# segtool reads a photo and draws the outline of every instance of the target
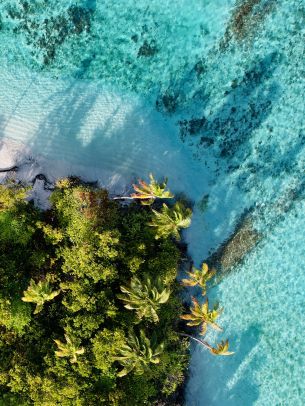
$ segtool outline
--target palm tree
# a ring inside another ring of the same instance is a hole
[[[215,273],[216,273],[215,270],[209,271],[208,266],[207,264],[203,263],[201,268],[200,270],[195,268],[196,267],[192,267],[192,272],[187,272],[190,278],[186,279],[182,279],[181,283],[185,286],[191,287],[196,286],[200,286],[202,289],[202,295],[204,296],[206,293],[206,285],[209,280],[214,277]]]
[[[151,320],[158,323],[159,319],[157,312],[162,304],[166,303],[168,301],[170,294],[170,290],[164,287],[159,278],[152,285],[151,279],[147,277],[145,278],[143,283],[136,277],[131,278],[130,287],[121,286],[120,288],[123,294],[119,294],[118,298],[122,300],[125,304],[125,308],[132,310],[136,310],[137,315],[139,319],[146,318]]]
[[[229,347],[229,343],[227,339],[226,341],[221,341],[219,344],[218,343],[216,348],[211,348],[211,350],[210,350],[212,354],[217,355],[228,356],[234,354],[234,352],[228,351]]]
[[[188,321],[187,326],[201,326],[200,335],[204,335],[206,332],[208,324],[215,330],[222,331],[221,327],[218,326],[215,321],[219,316],[222,310],[218,310],[217,306],[214,306],[213,310],[209,310],[208,305],[208,298],[201,306],[199,303],[193,296],[192,299],[193,307],[189,310],[192,310],[190,314],[181,315],[180,318]]]
[[[119,362],[123,368],[117,375],[118,377],[122,377],[126,375],[132,371],[137,375],[141,375],[148,370],[151,364],[158,364],[160,361],[159,355],[162,354],[164,347],[164,343],[157,344],[155,340],[149,340],[142,329],[140,332],[140,337],[138,337],[134,334],[130,332],[129,337],[128,344],[124,344],[119,350],[119,356],[115,357],[114,356],[114,360]]]
[[[234,352],[232,352],[228,351],[229,345],[229,344],[228,340],[224,341],[220,342],[222,343],[217,344],[217,348],[213,348],[210,344],[205,341],[185,333],[178,333],[179,335],[187,337],[191,339],[200,344],[206,348],[214,355],[228,356],[234,354]]]
[[[150,180],[149,184],[140,179],[139,181],[139,185],[132,185],[136,193],[131,194],[131,198],[135,199],[139,199],[143,202],[141,203],[149,205],[153,203],[157,198],[162,199],[169,199],[175,197],[170,191],[166,190],[167,186],[167,177],[162,183],[158,183],[154,178],[152,174],[149,175]]]
[[[178,240],[180,240],[180,235],[179,233],[180,229],[189,227],[191,223],[191,219],[192,213],[191,209],[185,207],[181,202],[177,202],[172,209],[165,204],[164,203],[160,213],[153,209],[154,217],[149,225],[156,229],[156,239],[172,236]]]
[[[24,296],[22,297],[22,301],[27,302],[36,303],[36,307],[34,313],[35,314],[39,313],[42,309],[45,302],[51,300],[60,294],[60,290],[53,291],[48,281],[40,281],[37,283],[31,278],[30,284],[27,289],[27,290],[23,292]]]
[[[76,363],[77,361],[77,355],[81,355],[84,354],[85,350],[83,347],[79,348],[78,349],[78,345],[75,344],[77,343],[73,343],[71,339],[65,334],[66,343],[63,343],[59,340],[54,340],[58,347],[59,351],[55,351],[56,356],[59,357],[70,357],[70,362],[72,363]]]

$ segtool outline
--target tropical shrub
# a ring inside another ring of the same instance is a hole
[[[145,373],[149,368],[151,364],[160,364],[160,354],[162,354],[164,347],[164,343],[157,344],[156,342],[152,343],[146,336],[144,331],[141,329],[139,337],[133,333],[130,333],[128,337],[128,344],[124,344],[119,350],[120,356],[113,358],[116,360],[124,367],[117,375],[118,377],[122,377],[126,375],[132,371],[134,371],[136,375],[141,375]]]

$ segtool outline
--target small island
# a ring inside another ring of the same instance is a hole
[[[0,187],[0,252],[1,258],[0,319],[1,337],[0,358],[1,404],[10,405],[132,405],[159,405],[178,405],[189,360],[189,338],[203,345],[216,355],[230,355],[227,342],[220,343],[216,349],[199,338],[193,337],[180,319],[188,320],[188,326],[200,326],[200,334],[204,335],[208,326],[220,330],[215,321],[219,314],[218,309],[209,310],[207,299],[201,306],[195,297],[189,314],[183,314],[188,310],[181,300],[181,287],[201,287],[202,295],[206,295],[206,284],[215,274],[204,264],[200,271],[193,267],[187,278],[178,283],[177,274],[180,264],[187,259],[185,247],[180,241],[180,231],[190,225],[192,212],[185,202],[175,201],[165,182],[159,183],[150,174],[150,184],[140,180],[138,185],[133,185],[135,192],[131,196],[111,198],[106,190],[82,182],[76,177],[58,180],[50,197],[50,209],[42,210],[34,205],[29,196],[30,188],[17,181],[8,181]]]

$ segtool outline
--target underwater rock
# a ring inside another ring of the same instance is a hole
[[[208,258],[206,262],[208,263],[211,268],[215,268],[219,272],[227,272],[240,263],[244,258],[257,244],[264,236],[255,230],[251,216],[249,213],[242,216],[242,217],[231,236],[219,247],[217,251]]]
[[[51,191],[55,189],[55,185],[47,178],[47,176],[41,173],[39,173],[33,178],[31,182],[34,187],[36,183],[41,182],[42,186],[45,191]]]
[[[189,135],[193,136],[198,134],[203,127],[206,122],[207,121],[205,117],[201,117],[203,118],[193,118],[189,120],[182,120],[178,122],[178,123],[180,127],[180,136],[183,141],[185,139],[187,135]],[[211,141],[210,144],[213,143],[213,139],[208,139]]]
[[[205,194],[197,203],[196,206],[201,213],[204,213],[207,209],[209,201],[209,194]]]
[[[73,5],[68,10],[68,14],[73,25],[73,30],[76,34],[80,34],[84,31],[89,32],[90,30],[90,11],[81,7]]]
[[[158,111],[170,114],[175,112],[178,106],[179,102],[179,93],[173,93],[169,91],[164,92],[166,93],[160,95],[156,101],[156,107]]]
[[[158,49],[154,40],[153,40],[149,43],[146,39],[143,44],[139,49],[137,56],[138,57],[151,57],[155,55],[158,51]]]
[[[224,37],[220,43],[220,49],[225,50],[231,41],[234,39],[240,42],[246,39],[250,39],[260,27],[269,14],[276,8],[276,0],[270,0],[265,1],[261,0],[245,0],[238,3],[232,14],[225,33]]]
[[[92,10],[74,5],[68,7],[66,11],[60,14],[52,15],[42,20],[35,10],[36,2],[29,3],[25,2],[19,2],[14,6],[10,6],[7,10],[7,16],[14,22],[14,26],[13,30],[15,34],[24,33],[26,37],[26,41],[31,50],[31,53],[38,63],[42,63],[46,65],[50,64],[56,56],[57,49],[71,36],[89,32],[91,25],[91,16]]]
[[[19,171],[17,170],[19,169],[18,166],[12,166],[8,168],[0,168],[0,173],[13,172]]]
[[[266,120],[272,111],[273,105],[279,97],[281,90],[276,82],[273,78],[274,71],[280,62],[282,57],[278,52],[272,52],[263,58],[255,61],[248,66],[244,73],[242,78],[234,78],[223,99],[223,103],[208,115],[179,121],[180,129],[180,138],[184,141],[190,141],[191,145],[196,145],[198,149],[198,153],[207,148],[212,148],[216,156],[226,160],[230,168],[232,168],[232,162],[237,160],[241,162],[245,160],[249,153],[248,149],[251,144],[251,139],[255,130],[259,128]]]
[[[194,71],[196,72],[197,76],[198,77],[199,77],[207,71],[207,67],[205,63],[201,60],[197,62],[194,66]]]

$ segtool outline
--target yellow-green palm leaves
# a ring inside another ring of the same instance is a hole
[[[157,364],[161,361],[159,357],[162,353],[164,348],[164,343],[158,344],[153,340],[148,339],[142,329],[139,337],[132,333],[128,336],[128,344],[123,345],[119,350],[119,356],[115,357],[114,360],[119,362],[123,368],[117,375],[118,377],[122,377],[126,375],[132,371],[137,375],[141,375],[149,368],[150,364]]]
[[[58,357],[69,357],[71,363],[76,363],[77,361],[77,356],[80,355],[84,354],[85,350],[83,347],[79,348],[78,347],[77,343],[72,341],[69,337],[69,336],[65,334],[66,343],[63,343],[59,340],[54,340],[58,347],[58,351],[55,351],[55,355]]]
[[[192,267],[192,271],[187,273],[189,277],[188,279],[182,279],[181,283],[185,286],[192,287],[197,286],[201,287],[203,297],[206,293],[206,285],[208,281],[214,277],[215,273],[215,271],[209,271],[208,265],[204,263],[203,264],[200,270],[194,267]]]
[[[168,301],[170,294],[170,290],[163,287],[162,283],[158,278],[153,284],[150,278],[145,278],[144,282],[140,281],[137,277],[132,277],[129,287],[121,286],[120,288],[123,294],[119,294],[118,298],[124,302],[126,309],[135,310],[139,319],[146,318],[151,320],[158,323],[159,319],[157,312],[162,304],[166,303]]]
[[[48,281],[40,281],[37,283],[33,280],[31,280],[27,290],[23,292],[24,296],[22,297],[22,301],[27,302],[35,303],[36,307],[34,313],[35,314],[39,313],[42,309],[45,302],[51,300],[60,294],[60,290],[53,291]]]
[[[142,180],[139,180],[139,185],[132,185],[136,193],[132,194],[130,198],[141,200],[141,204],[151,205],[157,198],[162,199],[167,199],[175,197],[170,191],[166,190],[167,186],[167,178],[162,183],[158,183],[154,178],[152,174],[149,175],[150,183],[148,184]]]
[[[154,216],[152,220],[149,224],[149,226],[154,227],[156,232],[155,239],[163,238],[167,238],[169,235],[180,241],[180,236],[179,232],[181,229],[189,227],[191,223],[192,210],[184,206],[182,202],[177,202],[171,209],[164,203],[160,212],[153,209]]]
[[[192,301],[193,305],[190,310],[192,312],[189,314],[181,315],[180,318],[188,321],[187,324],[189,326],[200,326],[200,335],[204,335],[206,333],[208,325],[214,329],[222,332],[221,326],[220,328],[216,322],[216,320],[219,316],[221,312],[216,306],[211,310],[209,310],[208,299],[202,304],[199,303],[198,300],[192,297]]]
[[[218,344],[217,344],[216,348],[212,347],[209,343],[203,340],[196,337],[191,336],[190,334],[182,333],[178,333],[179,335],[187,337],[198,343],[210,351],[213,355],[228,356],[234,354],[234,352],[228,351],[229,345],[229,344],[228,340],[224,341],[222,341]]]
[[[218,343],[216,348],[211,348],[210,351],[212,354],[217,355],[228,356],[234,354],[234,352],[228,351],[229,347],[229,343],[227,339],[226,341],[221,341],[219,344]]]

